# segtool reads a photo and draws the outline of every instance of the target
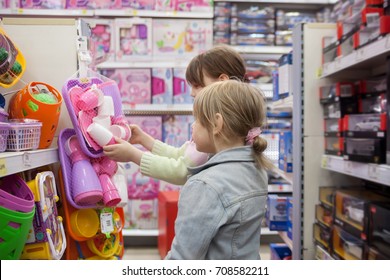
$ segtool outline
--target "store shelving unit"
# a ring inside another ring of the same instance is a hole
[[[59,161],[57,148],[52,148],[46,149],[27,151],[15,152],[8,152],[0,153],[0,177],[2,177],[13,174],[36,168],[46,165],[50,165]]]
[[[385,62],[384,57],[390,53],[389,35],[376,42],[322,67],[322,75],[320,75],[322,50],[321,41],[322,36],[333,36],[337,33],[335,24],[298,24],[293,31],[293,90],[294,94],[293,127],[293,152],[294,158],[293,163],[294,169],[303,171],[294,173],[293,180],[293,259],[314,259],[314,249],[312,225],[315,221],[314,208],[318,200],[318,190],[320,186],[343,185],[351,186],[360,182],[359,178],[390,186],[389,172],[390,166],[347,161],[340,157],[324,155],[323,119],[322,108],[318,99],[318,91],[319,87],[347,77],[357,79],[361,75],[374,74],[383,69],[379,66]],[[351,77],[351,69],[355,75]]]

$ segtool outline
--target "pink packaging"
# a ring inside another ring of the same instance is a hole
[[[131,124],[135,124],[139,126],[144,131],[150,135],[154,138],[160,140],[161,142],[162,138],[162,117],[160,116],[127,116],[126,118],[130,125]]]
[[[132,61],[137,60],[151,60],[152,50],[152,19],[148,18],[130,18],[128,19],[115,19],[115,50],[116,48],[115,56],[118,61],[128,60]]]
[[[19,0],[18,2],[19,8],[32,9],[64,9],[66,4],[66,0]],[[0,6],[1,8],[1,3]]]
[[[86,18],[85,21],[90,25],[91,29],[91,46],[90,48],[96,60],[114,60],[115,49],[113,32],[114,30],[114,21],[109,19],[90,19]]]
[[[186,69],[184,68],[174,68],[173,71],[173,103],[176,104],[192,104],[193,100],[193,98],[191,95],[191,88],[188,84],[185,77]]]
[[[212,47],[213,27],[212,20],[174,19],[153,19],[153,47],[153,55],[155,59],[164,58],[165,60],[167,56],[190,58],[191,58],[202,52],[206,51]]]
[[[130,8],[138,10],[154,10],[155,6],[155,0],[140,0],[136,1],[128,0],[122,0],[122,8]]]
[[[122,0],[89,0],[89,7],[91,7],[93,9],[121,9],[122,7]]]
[[[66,0],[66,4],[65,8],[68,9],[85,9],[89,8],[89,0]]]
[[[173,104],[173,73],[172,68],[152,68],[152,104]]]
[[[118,85],[121,95],[122,100],[122,104],[151,104],[151,73],[150,69],[102,69],[101,74],[115,81]]]

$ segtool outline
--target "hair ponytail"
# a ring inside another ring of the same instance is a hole
[[[267,147],[267,141],[263,138],[261,136],[257,136],[254,140],[252,145],[254,157],[257,166],[266,169],[266,170],[270,170],[274,168],[274,166],[271,161],[267,158],[265,157],[264,152]]]

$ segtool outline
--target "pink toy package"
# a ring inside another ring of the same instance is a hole
[[[103,75],[115,81],[118,85],[121,94],[122,104],[151,104],[151,73],[150,69],[104,69],[100,71]]]
[[[121,9],[122,7],[122,0],[89,0],[89,7],[93,9]]]
[[[190,129],[193,122],[193,116],[171,115],[167,115],[163,117],[163,142],[176,147],[180,147],[182,145],[187,141],[190,140]]]
[[[212,47],[212,40],[213,32],[212,25],[212,20],[205,20],[177,19],[173,20],[169,19],[157,19],[153,21],[153,56],[157,59],[162,58],[166,59],[167,56],[190,58]]]
[[[19,0],[19,8],[32,9],[64,9],[66,4],[66,0]]]
[[[114,31],[113,24],[113,20],[105,19],[85,19],[91,28],[91,46],[90,48],[95,58],[95,61],[102,60],[114,60],[115,49],[114,44],[114,39],[112,35],[113,29]]]
[[[130,8],[138,10],[154,10],[155,6],[155,0],[122,0],[122,8]]]
[[[189,11],[198,12],[208,12],[212,9],[213,5],[213,1],[207,0],[173,0],[176,12],[177,11],[182,11],[191,12]]]
[[[152,68],[152,104],[173,104],[173,73],[172,68]]]
[[[116,60],[129,60],[133,61],[134,59],[143,60],[150,60],[152,52],[152,30],[152,20],[145,18],[131,18],[129,19],[115,19],[115,36]]]
[[[135,124],[139,126],[143,131],[150,135],[154,138],[161,141],[162,139],[162,117],[160,116],[128,116],[126,118],[129,124]]]
[[[11,8],[10,5],[10,1],[8,0],[0,0],[0,8]]]
[[[89,8],[89,0],[66,0],[66,9],[84,9]]]
[[[174,68],[173,71],[173,103],[176,104],[192,104],[193,100],[193,98],[191,95],[191,88],[187,82],[185,77],[186,69],[184,68]]]

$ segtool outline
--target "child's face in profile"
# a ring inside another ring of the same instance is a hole
[[[207,86],[215,82],[219,81],[219,79],[215,79],[210,77],[206,74],[204,74],[204,79],[203,79],[205,86]],[[196,96],[204,87],[200,86],[193,86],[191,91],[191,95],[194,99]]]
[[[195,121],[192,126],[192,139],[196,145],[196,149],[200,152],[214,154],[216,151],[213,138],[212,137],[206,127],[203,126],[199,121]]]

